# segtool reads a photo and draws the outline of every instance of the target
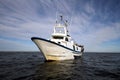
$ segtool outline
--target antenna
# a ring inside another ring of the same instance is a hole
[[[58,17],[57,19],[58,14],[58,10],[56,13],[56,24],[58,21]]]
[[[56,23],[57,21],[57,16],[58,12],[56,12]]]
[[[63,16],[61,14],[60,18],[61,16],[61,22],[63,20]]]
[[[72,10],[72,14],[70,20],[70,25],[69,26],[73,25],[72,24],[72,22],[73,12]]]

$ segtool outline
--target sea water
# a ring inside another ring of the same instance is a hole
[[[40,52],[0,52],[0,80],[120,80],[120,53],[84,53],[83,56],[74,60],[58,61],[49,62],[45,62],[44,58]]]

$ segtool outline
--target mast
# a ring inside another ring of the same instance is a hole
[[[68,21],[63,19],[63,18],[62,14],[56,22],[55,27],[54,25],[54,30],[53,34],[56,35],[62,35],[67,36],[68,35],[68,31],[67,27],[68,25]]]

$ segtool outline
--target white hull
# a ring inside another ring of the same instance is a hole
[[[74,59],[76,55],[77,56],[81,56],[82,54],[82,52],[75,51],[71,49],[64,46],[58,44],[54,42],[51,42],[51,41],[40,38],[32,37],[34,38],[31,38],[40,50],[44,56],[46,60],[67,60]]]

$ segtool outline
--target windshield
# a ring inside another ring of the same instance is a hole
[[[54,39],[63,39],[63,37],[59,36],[53,36]]]

